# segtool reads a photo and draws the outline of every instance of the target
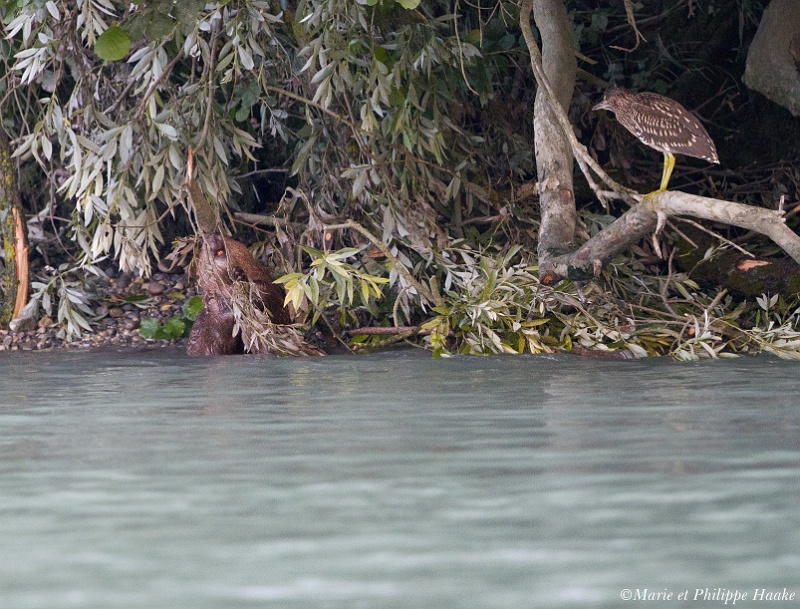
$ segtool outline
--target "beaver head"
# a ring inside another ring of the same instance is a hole
[[[274,283],[271,275],[264,265],[257,261],[245,245],[235,240],[226,238],[218,233],[205,234],[205,241],[198,268],[198,281],[204,294],[222,294],[237,281],[248,282],[255,286],[262,308],[268,311],[274,323],[283,324],[290,324],[294,321],[288,310],[282,305],[286,294],[282,287]]]

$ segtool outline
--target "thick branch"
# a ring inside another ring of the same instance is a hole
[[[743,79],[747,86],[763,94],[774,102],[786,108],[796,116],[800,115],[800,75],[796,65],[800,60],[800,11],[796,0],[773,0],[764,11],[759,27],[748,52],[745,73]]]
[[[786,225],[783,212],[727,201],[692,195],[675,191],[662,193],[658,199],[658,207],[663,209],[667,215],[687,215],[740,227],[765,235],[771,239],[796,261],[800,264],[800,236]]]
[[[574,236],[576,213],[572,177],[572,155],[574,155],[589,185],[600,199],[623,198],[630,204],[633,200],[633,192],[610,179],[591,157],[585,147],[578,142],[566,113],[572,95],[576,70],[571,25],[562,0],[523,0],[520,13],[520,26],[531,56],[531,63],[537,84],[534,124],[538,183],[542,215],[538,249],[539,274],[543,281],[549,281],[561,275],[557,262],[572,245]],[[531,29],[530,20],[533,11],[541,35],[544,57],[540,52]],[[594,181],[590,168],[614,191],[610,193],[602,190]]]
[[[781,212],[728,201],[697,196],[677,191],[667,191],[646,203],[634,206],[613,223],[585,243],[575,252],[561,256],[555,260],[553,272],[556,276],[577,279],[588,279],[596,275],[619,253],[644,237],[658,226],[660,216],[664,219],[671,216],[691,216],[748,229],[769,237],[800,264],[800,237],[787,227]]]

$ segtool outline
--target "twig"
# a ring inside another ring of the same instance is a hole
[[[274,215],[264,215],[241,212],[235,212],[234,217],[242,222],[253,225],[266,225],[280,227],[285,227],[289,223],[285,220]]]
[[[149,100],[163,81],[172,71],[177,63],[183,56],[183,49],[181,48],[155,81],[150,86],[139,103],[133,120],[139,120],[144,113]]]
[[[272,86],[263,86],[264,91],[271,91],[317,109],[345,124],[353,130],[356,131],[362,131],[359,126],[356,125],[347,118],[336,112],[322,106],[322,105],[302,96],[280,88]]]
[[[613,45],[610,47],[624,52],[631,52],[637,49],[641,42],[646,42],[646,38],[642,35],[637,26],[634,14],[633,0],[624,0],[624,5],[628,23],[632,28],[635,34],[635,45],[631,48],[625,48]]]
[[[677,218],[679,221],[687,223],[723,242],[733,247],[748,257],[755,258],[754,254],[746,250],[734,242],[692,220],[688,218]]]
[[[399,334],[418,335],[426,335],[430,334],[430,330],[420,328],[419,326],[377,327],[372,326],[368,327],[364,327],[345,330],[345,333],[351,335],[395,335]]]
[[[213,33],[212,35],[211,46],[209,50],[209,60],[207,68],[205,72],[208,76],[208,94],[206,110],[203,126],[200,136],[196,143],[197,148],[204,142],[210,127],[211,118],[213,107],[214,85],[213,77],[216,67],[218,36],[219,38],[220,26],[216,22],[212,22]]]
[[[662,303],[669,312],[677,317],[679,317],[670,304],[667,294],[668,287],[672,281],[673,275],[673,264],[674,256],[677,250],[678,249],[672,247],[668,261],[668,274],[665,281],[661,282],[660,288],[659,290],[662,301]]]
[[[242,179],[250,177],[257,175],[265,174],[278,173],[288,173],[289,170],[284,168],[270,168],[266,169],[263,169],[251,171],[234,177],[237,179]]]
[[[705,308],[706,312],[711,312],[719,303],[729,290],[726,288],[720,291],[714,298],[710,304]]]
[[[453,10],[453,28],[459,52],[459,62],[463,80],[470,92],[478,97],[479,94],[470,84],[466,73],[464,61],[464,55],[461,41],[458,30],[458,11],[460,0],[456,0]]]

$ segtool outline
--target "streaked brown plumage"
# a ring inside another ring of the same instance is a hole
[[[231,293],[228,288],[235,281],[250,282],[256,289],[260,302],[256,303],[268,312],[273,324],[292,324],[293,320],[289,310],[283,305],[285,293],[282,287],[274,283],[268,270],[252,256],[248,248],[238,241],[228,239],[217,233],[205,235],[198,263],[198,282],[203,295],[204,308],[195,320],[187,345],[187,354],[192,355],[216,355],[239,354],[244,352],[244,345],[240,333],[234,335],[235,319],[230,303]]]
[[[594,110],[604,109],[615,113],[617,121],[621,124],[644,144],[663,153],[665,161],[661,184],[659,191],[665,191],[674,166],[675,160],[673,155],[677,153],[702,159],[715,164],[719,162],[715,146],[705,129],[695,116],[677,102],[669,98],[654,93],[646,92],[636,94],[621,88],[610,88],[606,92],[602,101],[593,107]]]

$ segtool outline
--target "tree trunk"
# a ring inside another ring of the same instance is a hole
[[[774,102],[786,108],[795,116],[800,115],[800,73],[797,68],[800,63],[800,3],[796,0],[772,0],[764,12],[755,37],[748,53],[743,80],[748,87],[761,93]]]
[[[28,289],[28,254],[24,222],[20,207],[15,165],[11,157],[11,152],[5,132],[0,127],[0,235],[2,236],[3,252],[2,268],[0,268],[0,326],[4,326],[18,315],[27,301]]]
[[[538,247],[539,271],[541,278],[551,275],[554,258],[571,250],[573,246],[576,221],[576,211],[573,187],[573,158],[571,147],[550,107],[546,92],[539,86],[536,96],[534,111],[535,151],[541,214],[541,224]],[[534,21],[540,33],[542,46],[542,62],[544,73],[562,108],[567,112],[573,93],[577,68],[573,44],[572,25],[562,0],[533,0]]]

